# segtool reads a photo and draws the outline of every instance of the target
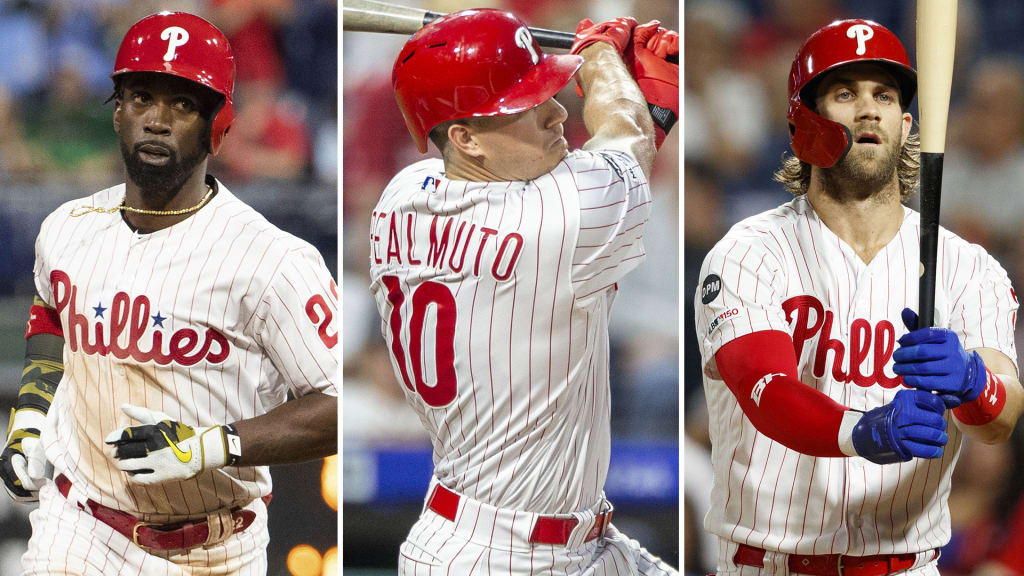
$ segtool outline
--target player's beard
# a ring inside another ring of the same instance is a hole
[[[136,185],[144,196],[163,202],[170,200],[182,187],[206,156],[206,150],[201,146],[194,147],[194,152],[180,158],[175,150],[169,150],[169,158],[167,163],[163,165],[155,165],[144,162],[139,156],[139,147],[145,143],[137,143],[131,149],[123,139],[120,142],[120,148],[128,176]]]
[[[862,200],[874,197],[881,199],[894,189],[898,192],[897,166],[899,162],[902,146],[899,138],[894,138],[875,150],[854,149],[836,166],[822,171],[826,191],[837,199]]]

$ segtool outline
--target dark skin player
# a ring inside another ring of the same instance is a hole
[[[194,83],[171,75],[141,72],[126,75],[115,98],[114,122],[126,168],[126,206],[150,210],[169,211],[190,208],[200,203],[209,191],[206,181],[208,126],[220,96]],[[287,402],[263,415],[234,423],[244,448],[239,465],[248,466],[272,465],[297,462],[328,456],[336,452],[337,424],[337,400],[328,394],[312,393]],[[128,224],[139,232],[154,232],[184,221],[191,214],[169,215],[149,215],[126,211],[122,212]]]

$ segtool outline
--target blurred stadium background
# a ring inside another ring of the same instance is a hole
[[[685,122],[684,313],[685,509],[685,571],[689,574],[713,573],[718,549],[714,538],[704,533],[702,522],[709,505],[711,473],[706,406],[703,395],[699,350],[695,341],[693,303],[700,266],[707,251],[737,221],[788,201],[792,197],[770,178],[784,153],[789,153],[786,115],[788,71],[799,46],[816,29],[837,18],[869,18],[889,27],[902,39],[914,63],[915,3],[875,0],[689,0],[685,6],[684,92]],[[1014,0],[960,0],[956,60],[942,195],[942,224],[967,239],[985,246],[1006,268],[1018,290],[1024,281],[1024,246],[1020,224],[1024,216],[1024,47],[1024,5]],[[1024,574],[1024,499],[1020,480],[1024,465],[1024,431],[1019,425],[1010,443],[993,446],[968,443],[956,468],[950,500],[953,536],[938,562],[943,575]],[[1018,355],[1024,343],[1024,326],[1017,322]]]
[[[124,181],[116,135],[112,128],[112,104],[103,105],[112,88],[109,77],[120,40],[131,24],[146,15],[163,10],[185,10],[206,17],[226,33],[236,52],[238,75],[235,97],[237,118],[221,154],[211,164],[209,169],[240,197],[277,225],[316,245],[337,279],[337,2],[330,0],[13,0],[0,2],[0,51],[8,56],[0,61],[0,249],[0,426],[6,431],[7,415],[17,395],[24,355],[24,326],[34,290],[32,279],[35,237],[43,217],[62,203]],[[337,457],[322,461],[274,468],[274,500],[270,507],[269,576],[314,576],[337,573]],[[0,574],[18,574],[29,531],[27,516],[32,507],[15,504],[5,495],[0,496]]]
[[[344,369],[343,564],[346,575],[395,574],[399,545],[418,517],[432,469],[430,442],[415,413],[406,406],[380,333],[380,320],[368,288],[368,227],[370,213],[383,187],[400,169],[420,159],[396,105],[390,83],[393,62],[407,37],[364,33],[348,33],[343,36],[344,283]],[[679,563],[678,484],[678,348],[679,344],[678,241],[678,131],[673,132],[659,154],[651,183],[656,206],[646,233],[647,262],[620,283],[612,318],[612,416],[613,450],[606,493],[616,506],[614,522],[623,531],[674,565]],[[658,18],[667,27],[679,30],[677,0],[625,0],[568,2],[551,0],[420,1],[419,6],[442,13],[473,7],[510,9],[532,26],[571,31],[584,16],[596,21],[633,14],[641,23]],[[570,86],[558,96],[570,112],[565,132],[571,148],[578,148],[588,139],[581,118],[581,101]]]

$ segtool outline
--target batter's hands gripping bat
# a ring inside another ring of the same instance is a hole
[[[373,0],[343,0],[343,29],[347,31],[356,31],[403,34],[412,34],[428,23],[445,15],[444,14],[423,9],[404,6]],[[570,49],[575,39],[574,33],[529,27],[531,33],[541,47],[550,48]],[[672,61],[678,63],[677,54]]]
[[[919,329],[934,325],[934,304],[939,213],[944,150],[954,57],[957,10],[957,0],[917,0],[917,47],[920,150],[920,215],[921,227],[920,244],[921,274],[919,286]]]

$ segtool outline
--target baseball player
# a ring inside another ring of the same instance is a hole
[[[937,575],[936,558],[951,536],[947,495],[964,434],[988,443],[1006,441],[1022,409],[1013,335],[1017,302],[1004,269],[982,249],[943,229],[940,234],[934,328],[917,328],[920,215],[901,204],[917,184],[917,145],[908,108],[916,92],[916,75],[897,36],[873,21],[844,19],[816,31],[798,51],[789,77],[791,144],[795,157],[787,158],[775,177],[797,196],[791,202],[736,224],[705,258],[695,302],[713,449],[714,485],[705,527],[719,537],[719,574],[786,574],[878,576],[895,572]]]
[[[609,382],[608,319],[618,280],[644,259],[642,238],[651,203],[647,179],[657,147],[650,104],[669,130],[678,108],[678,66],[665,60],[678,52],[678,35],[652,23],[642,26],[625,18],[599,24],[583,20],[570,55],[544,54],[524,23],[511,13],[480,9],[452,13],[421,29],[407,42],[395,61],[393,80],[397,101],[420,152],[430,137],[444,157],[416,162],[391,179],[371,216],[371,283],[398,383],[433,439],[435,469],[421,517],[400,549],[399,574],[675,574],[674,570],[610,525],[612,508],[602,493],[609,460]],[[569,154],[562,126],[567,114],[554,95],[575,76],[585,99],[583,115],[591,138],[583,149]],[[634,62],[635,81],[623,59]]]
[[[0,476],[13,499],[40,503],[30,516],[32,535],[23,560],[24,574],[114,575],[119,574],[262,574],[266,573],[267,507],[272,488],[268,465],[323,457],[336,451],[336,287],[322,259],[312,246],[274,227],[206,172],[208,156],[220,150],[233,118],[234,58],[224,35],[207,21],[187,13],[163,12],[138,21],[123,38],[113,73],[114,129],[118,135],[127,176],[126,183],[62,205],[44,220],[36,245],[35,279],[37,294],[27,326],[26,369],[0,465]]]

